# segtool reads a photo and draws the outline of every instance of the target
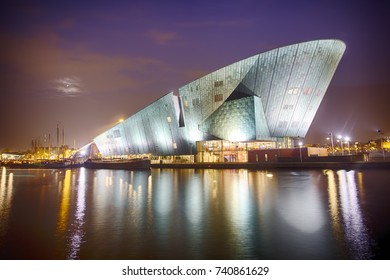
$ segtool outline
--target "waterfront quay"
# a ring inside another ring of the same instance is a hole
[[[213,169],[285,169],[330,169],[334,170],[343,169],[385,169],[390,168],[390,161],[370,161],[372,162],[365,161],[343,162],[326,162],[321,162],[249,162],[228,162],[222,163],[216,162],[208,163],[204,162],[200,163],[152,163],[151,166],[153,168],[176,168]]]

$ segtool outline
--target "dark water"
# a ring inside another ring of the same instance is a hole
[[[0,259],[390,259],[390,174],[389,170],[337,171],[271,171],[227,170],[195,170],[153,169],[149,172],[135,171],[90,170],[82,168],[71,170],[2,170],[0,190]]]

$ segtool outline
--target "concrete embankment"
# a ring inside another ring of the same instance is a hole
[[[237,162],[217,163],[167,163],[151,164],[151,168],[182,168],[205,169],[256,169],[260,170],[277,169],[342,169],[390,169],[390,161],[371,162],[363,161],[361,162],[272,162],[250,163]]]

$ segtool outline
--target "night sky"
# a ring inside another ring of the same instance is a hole
[[[0,151],[7,148],[15,151],[29,149],[33,138],[51,135],[52,144],[56,143],[56,126],[64,127],[66,143],[72,146],[81,147],[122,118],[126,118],[172,90],[177,92],[178,88],[204,75],[235,62],[274,48],[316,39],[340,39],[346,43],[347,48],[315,118],[305,139],[304,143],[324,143],[328,133],[348,135],[353,141],[367,141],[378,137],[377,129],[381,129],[385,135],[390,135],[390,74],[389,8],[385,1],[280,1],[262,0],[214,1],[209,0],[185,1],[24,1],[12,0],[2,4],[0,22]]]

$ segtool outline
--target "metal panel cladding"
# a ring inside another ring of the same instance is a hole
[[[342,41],[336,40],[317,40],[288,46],[263,53],[258,55],[258,62],[243,80],[242,83],[255,93],[254,94],[262,99],[263,106],[271,136],[278,137],[288,137],[305,136],[312,122],[340,60],[345,50],[345,45]]]
[[[191,146],[198,140],[218,139],[238,141],[271,139],[273,137],[304,137],[308,131],[346,47],[341,40],[316,40],[282,47],[259,54],[229,65],[187,84],[179,89],[179,97],[169,93],[132,116],[94,139],[103,156],[150,153],[161,155],[188,154]]]

